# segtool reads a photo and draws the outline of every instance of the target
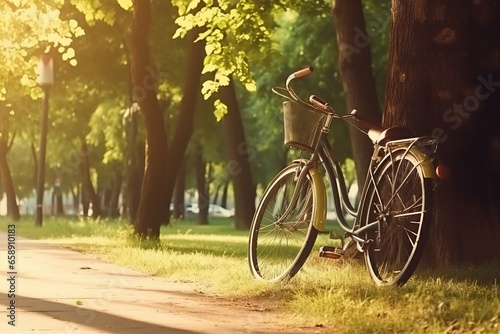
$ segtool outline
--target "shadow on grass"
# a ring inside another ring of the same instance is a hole
[[[425,268],[418,271],[418,278],[426,280],[437,280],[437,279],[459,283],[459,282],[466,283],[475,283],[482,286],[500,286],[500,264],[488,264],[484,265],[472,266],[474,265],[456,267],[446,268],[435,270]]]

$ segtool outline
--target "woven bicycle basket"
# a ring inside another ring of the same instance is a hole
[[[321,130],[325,120],[325,115],[319,112],[310,109],[294,101],[283,101],[284,121],[284,143],[288,146],[312,153],[315,149],[320,136]]]

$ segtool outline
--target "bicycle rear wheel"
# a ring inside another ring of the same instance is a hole
[[[300,269],[309,256],[319,231],[313,226],[313,209],[316,202],[311,175],[307,175],[300,187],[298,199],[287,216],[284,216],[290,204],[291,199],[297,186],[297,172],[300,163],[293,163],[285,168],[274,178],[265,191],[254,216],[251,227],[248,248],[248,259],[251,271],[254,277],[268,281],[290,280]]]
[[[416,268],[421,256],[427,236],[432,217],[431,208],[432,181],[424,177],[419,160],[410,152],[403,150],[392,152],[392,157],[381,162],[374,174],[374,178],[366,195],[367,211],[364,216],[367,224],[378,221],[378,227],[371,230],[366,237],[372,240],[365,248],[365,261],[372,278],[379,285],[392,285],[401,286],[406,283]]]

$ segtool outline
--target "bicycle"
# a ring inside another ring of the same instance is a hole
[[[267,281],[288,281],[299,271],[311,253],[319,232],[325,232],[327,203],[325,176],[330,184],[338,225],[345,235],[340,237],[341,247],[323,246],[320,250],[320,256],[335,259],[342,257],[351,246],[364,255],[365,263],[374,282],[378,285],[403,286],[412,275],[420,259],[432,219],[431,202],[434,180],[438,179],[434,157],[438,143],[433,137],[415,137],[409,129],[398,127],[385,129],[357,115],[356,110],[348,114],[337,114],[330,105],[314,95],[310,96],[309,103],[301,99],[291,87],[292,80],[310,75],[314,68],[310,67],[291,74],[286,81],[286,88],[273,88],[273,92],[285,98],[283,103],[285,144],[311,155],[308,159],[302,158],[295,160],[277,174],[264,191],[252,220],[248,245],[248,260],[253,277]],[[365,182],[357,208],[349,201],[344,175],[327,138],[333,119],[343,120],[369,136],[374,146]],[[355,220],[348,222],[348,216],[352,216]]]

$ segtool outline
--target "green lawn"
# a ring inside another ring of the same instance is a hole
[[[206,286],[206,292],[238,299],[261,298],[272,300],[298,324],[321,324],[336,333],[500,333],[500,290],[497,280],[500,276],[500,269],[496,266],[473,268],[459,268],[428,272],[419,271],[403,288],[381,288],[374,286],[363,265],[318,258],[315,252],[297,276],[286,285],[261,283],[251,277],[246,260],[247,231],[235,231],[232,220],[226,219],[212,220],[210,226],[198,226],[194,221],[175,222],[161,229],[161,243],[155,244],[140,242],[131,236],[132,229],[128,223],[117,221],[83,221],[69,218],[61,219],[46,218],[43,228],[35,228],[33,219],[19,221],[16,229],[19,236],[49,240],[94,256],[152,274],[171,279],[196,282]],[[5,230],[8,223],[7,219],[0,219],[0,228]]]

